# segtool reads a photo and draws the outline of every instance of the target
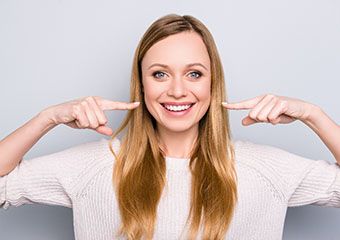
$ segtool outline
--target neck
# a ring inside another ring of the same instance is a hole
[[[160,126],[157,126],[157,130],[160,143],[161,147],[165,153],[166,158],[167,157],[184,158],[190,158],[190,152],[196,139],[198,135],[198,124],[196,124],[189,129],[181,132],[174,132],[164,128]]]

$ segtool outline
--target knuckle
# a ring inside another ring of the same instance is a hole
[[[279,119],[275,119],[275,121],[274,119],[272,123],[275,125],[279,123],[280,122]]]
[[[277,118],[274,117],[276,116],[270,115],[268,116],[268,120],[273,121]]]
[[[92,97],[90,96],[86,96],[81,99],[84,101],[86,101],[90,99]]]
[[[100,118],[99,123],[102,125],[107,123],[107,119],[105,118],[101,119]]]
[[[93,98],[95,102],[99,105],[102,99],[102,97],[98,96],[94,96]]]
[[[267,122],[268,121],[267,117],[263,115],[259,115],[258,118],[260,121],[264,121]]]
[[[267,96],[269,98],[274,98],[276,96],[274,94],[270,93],[268,93]]]
[[[256,113],[254,112],[250,112],[249,115],[250,118],[255,119],[256,119]]]
[[[80,103],[81,106],[86,107],[88,106],[88,102],[86,100],[82,100]]]
[[[94,102],[95,104],[95,100],[94,97],[90,96],[91,97],[87,97],[86,100],[88,102],[92,102],[93,103]]]
[[[288,104],[289,103],[285,100],[281,100],[280,102],[280,106],[284,108],[286,108]]]

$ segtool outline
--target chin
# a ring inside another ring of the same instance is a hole
[[[162,128],[164,128],[168,131],[180,133],[180,132],[184,132],[190,130],[195,124],[186,123],[180,122],[171,122],[173,123],[161,124]]]

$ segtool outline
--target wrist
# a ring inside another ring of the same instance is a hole
[[[322,109],[318,106],[313,104],[309,104],[306,116],[301,121],[310,126],[313,125],[319,121],[323,113]]]
[[[53,119],[51,113],[48,108],[43,110],[36,116],[37,121],[39,121],[39,122],[44,129],[49,130],[58,125]]]

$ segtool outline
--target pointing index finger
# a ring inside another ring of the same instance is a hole
[[[249,109],[254,108],[257,104],[263,97],[264,96],[259,96],[254,98],[253,98],[234,103],[227,103],[223,102],[222,105],[227,108],[230,109]]]
[[[109,101],[111,100],[102,99],[99,105],[102,110],[130,110],[136,108],[138,105],[139,107],[140,102],[133,102],[131,103],[123,102]]]

